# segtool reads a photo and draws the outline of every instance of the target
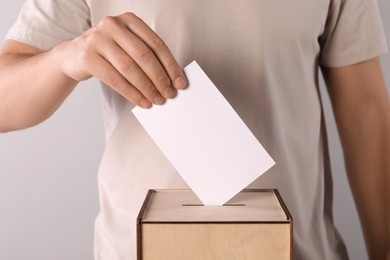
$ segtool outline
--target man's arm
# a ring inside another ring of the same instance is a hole
[[[322,68],[325,80],[327,84],[344,153],[346,168],[353,195],[356,203],[365,238],[366,246],[371,260],[389,259],[390,208],[390,103],[378,58],[342,68]]]
[[[0,132],[5,132],[29,127],[41,122],[50,116],[61,104],[74,88],[78,82],[68,77],[61,72],[58,65],[57,57],[50,52],[44,52],[34,47],[15,41],[6,41],[3,47],[0,51]]]
[[[48,51],[43,51],[17,41],[8,40],[0,50],[0,132],[6,132],[32,126],[41,122],[51,115],[61,104],[72,91],[79,81],[85,80],[93,76],[98,78],[127,99],[136,105],[147,108],[154,104],[164,104],[165,99],[174,97],[177,89],[184,88],[186,83],[183,73],[167,46],[143,21],[133,14],[126,13],[116,17],[106,17],[96,26],[73,40],[64,42]]]

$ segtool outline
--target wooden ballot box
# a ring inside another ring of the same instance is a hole
[[[140,211],[137,221],[137,241],[138,259],[149,260],[153,259],[186,260],[230,259],[283,260],[292,259],[292,219],[277,190],[245,190],[241,192],[223,206],[204,206],[191,190],[150,190]]]

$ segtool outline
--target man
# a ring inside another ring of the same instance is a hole
[[[390,122],[389,117],[389,101],[377,57],[387,50],[375,1],[359,0],[301,0],[288,3],[277,1],[182,1],[178,0],[156,1],[133,1],[29,0],[9,34],[0,55],[0,130],[4,132],[29,127],[43,121],[53,113],[76,86],[78,82],[94,76],[103,81],[104,111],[107,143],[99,174],[101,210],[96,222],[95,259],[131,259],[135,257],[134,225],[136,215],[148,188],[186,188],[186,185],[136,121],[130,110],[134,104],[145,108],[162,104],[186,86],[186,80],[180,69],[194,59],[201,65],[252,131],[278,163],[266,174],[253,183],[250,187],[275,187],[279,189],[294,217],[294,259],[347,259],[346,250],[332,222],[332,188],[324,126],[318,88],[318,66],[322,68],[330,93],[344,149],[349,178],[359,211],[370,259],[386,259],[389,241],[388,204]]]

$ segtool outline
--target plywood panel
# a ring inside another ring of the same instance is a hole
[[[289,224],[214,224],[167,224],[142,224],[142,259],[147,260],[160,259],[158,260],[181,260],[185,259],[192,260],[236,259],[243,260],[247,259],[266,260],[278,259],[276,260],[290,259],[290,235],[291,230]]]

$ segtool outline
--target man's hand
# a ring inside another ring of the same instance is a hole
[[[177,62],[163,41],[141,19],[130,13],[126,13],[117,17],[106,17],[96,26],[75,39],[64,42],[48,51],[43,51],[27,44],[8,39],[0,50],[0,133],[30,127],[43,121],[53,114],[75,87],[79,81],[85,80],[93,76],[98,78],[134,104],[147,109],[154,104],[163,104],[167,98],[173,98],[176,94],[176,90],[186,88],[186,80]]]
[[[98,25],[71,41],[63,43],[56,48],[63,57],[62,72],[77,81],[85,80],[94,75],[131,102],[146,109],[153,104],[164,104],[165,99],[172,98],[176,95],[176,89],[185,88],[186,82],[183,74],[178,64],[163,40],[139,18],[131,13],[126,13],[116,17],[105,17]]]

